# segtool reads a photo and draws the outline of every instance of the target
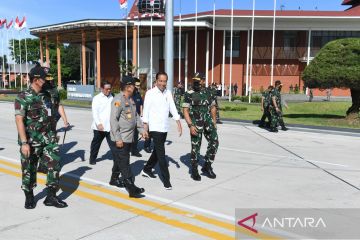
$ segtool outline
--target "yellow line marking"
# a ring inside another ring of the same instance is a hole
[[[130,212],[136,215],[143,216],[150,219],[172,226],[193,232],[194,233],[208,237],[212,239],[233,240],[234,237],[213,231],[194,225],[187,223],[182,222],[178,220],[168,218],[168,217],[157,214],[144,210],[125,204],[112,200],[90,193],[80,190],[76,189],[73,193],[74,194],[87,199],[122,210]],[[16,172],[0,167],[0,172],[6,173],[6,174],[21,178],[21,173]],[[70,191],[72,192],[70,187],[61,186],[62,189],[69,192]],[[41,179],[38,179],[38,182],[43,185],[45,185],[45,180]]]
[[[196,214],[173,207],[166,205],[160,204],[151,200],[143,199],[129,198],[127,194],[121,192],[115,191],[98,186],[90,184],[80,180],[79,185],[86,188],[104,193],[127,200],[129,200],[143,205],[148,206],[165,211],[166,211],[189,218],[198,220],[199,221],[219,227],[232,231],[235,231],[235,224],[231,224],[211,218],[202,215]],[[236,231],[247,235],[253,237],[261,239],[272,239],[276,240],[282,238],[275,237],[270,235],[259,233],[256,234],[237,225]],[[18,169],[22,168],[19,165],[11,163],[7,161],[4,161],[0,159],[0,163]],[[66,182],[75,184],[77,183],[74,178],[62,176],[60,178]],[[44,174],[39,173],[43,176]]]

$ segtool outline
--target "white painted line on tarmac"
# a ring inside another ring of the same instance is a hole
[[[175,202],[172,200],[167,199],[144,193],[144,194],[147,198],[168,204],[184,208],[195,211],[201,213],[206,214],[226,220],[234,222],[235,221],[235,217],[208,210],[179,202]],[[80,177],[74,174],[64,173],[66,172],[60,172],[60,174],[62,174],[66,176],[70,176],[74,178],[100,185],[112,188],[118,190],[120,190],[127,193],[125,189],[120,189],[117,187],[112,186],[107,183],[89,178],[84,177]],[[0,155],[0,158],[9,161],[17,163],[20,163],[20,161]]]

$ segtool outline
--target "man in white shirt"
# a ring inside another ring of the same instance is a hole
[[[152,170],[158,161],[164,186],[166,190],[171,190],[172,188],[170,181],[170,176],[167,163],[165,157],[165,143],[169,126],[168,117],[169,119],[169,112],[172,114],[173,118],[177,123],[177,127],[180,137],[182,133],[182,128],[179,115],[176,108],[171,92],[166,88],[168,77],[165,72],[160,72],[156,74],[156,86],[147,92],[145,96],[143,115],[144,131],[149,131],[154,143],[154,151],[145,165],[141,173],[143,176],[151,178],[156,178],[152,171]]]
[[[89,163],[92,165],[96,165],[96,159],[102,142],[105,137],[110,148],[112,143],[110,136],[110,121],[111,103],[113,99],[113,95],[111,93],[111,84],[107,82],[103,82],[101,85],[101,92],[93,98],[92,105],[92,111],[93,121],[92,125],[93,133],[94,134],[93,139],[91,143],[91,147]]]

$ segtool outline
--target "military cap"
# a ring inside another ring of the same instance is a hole
[[[275,82],[275,86],[283,85],[282,84],[280,80],[276,80]]]
[[[205,78],[204,74],[197,72],[196,72],[193,77],[192,79],[194,80],[198,80],[199,81],[205,79]]]
[[[133,77],[129,76],[123,76],[122,79],[122,83],[125,85],[135,85],[135,81]]]
[[[29,75],[30,79],[39,78],[43,79],[44,80],[45,80],[47,76],[47,72],[44,69],[44,68],[39,65],[36,65],[35,67],[30,70]]]

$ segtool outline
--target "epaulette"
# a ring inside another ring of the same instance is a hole
[[[188,91],[186,92],[190,94],[194,93],[194,90],[190,90]]]

